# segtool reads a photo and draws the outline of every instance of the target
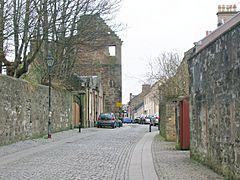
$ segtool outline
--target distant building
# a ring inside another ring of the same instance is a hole
[[[150,90],[149,93],[146,94],[144,98],[144,110],[147,114],[148,115],[152,115],[159,116],[159,103],[160,99],[159,90],[159,86],[162,84],[158,81],[153,85],[152,85]]]
[[[144,106],[144,96],[149,93],[149,92],[151,88],[152,87],[148,84],[143,84],[142,87],[142,92],[139,94],[135,96],[131,94],[133,93],[130,94],[129,109],[128,109],[130,117],[133,119],[137,117],[134,116],[142,114],[146,114],[146,112],[144,112],[144,109],[142,106]],[[143,111],[143,112],[138,111],[140,110]]]

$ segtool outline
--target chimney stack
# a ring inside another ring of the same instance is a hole
[[[218,22],[217,26],[219,26],[223,24],[231,18],[236,14],[238,13],[236,4],[232,5],[218,5],[218,13],[217,11]]]

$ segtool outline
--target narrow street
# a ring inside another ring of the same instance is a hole
[[[173,143],[163,141],[158,138],[157,133],[157,128],[154,126],[149,134],[147,125],[129,124],[125,125],[121,128],[112,129],[104,128],[95,128],[83,129],[81,134],[77,129],[53,134],[52,139],[41,139],[29,140],[5,146],[0,147],[0,180],[30,179],[39,180],[51,179],[108,180],[129,180],[139,179],[151,180],[155,173],[158,179],[225,179],[207,168],[197,163],[190,160],[188,151],[175,151]],[[144,163],[149,165],[150,169],[144,166]],[[152,152],[152,157],[147,154]],[[136,163],[138,158],[140,163]]]

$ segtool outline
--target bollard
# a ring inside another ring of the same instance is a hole
[[[79,133],[81,133],[81,124],[79,122]]]
[[[149,125],[149,132],[151,132],[151,122]]]

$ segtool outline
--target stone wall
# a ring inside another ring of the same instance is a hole
[[[240,179],[240,78],[240,27],[239,25],[218,37],[214,42],[209,44],[189,60],[190,86],[190,112],[191,150],[191,157],[197,159],[213,168],[220,173],[222,173],[231,179]]]
[[[0,145],[12,143],[17,141],[41,136],[47,134],[48,118],[48,87],[46,86],[36,85],[30,84],[27,82],[19,79],[15,79],[7,76],[1,75],[0,78],[0,139]],[[62,90],[58,90],[54,89],[52,92],[52,119],[53,131],[59,131],[71,128],[72,121],[71,120],[72,96],[70,92]]]
[[[175,104],[170,102],[160,103],[160,133],[166,140],[171,141],[176,141],[176,125],[175,108]]]
[[[176,141],[177,139],[177,135],[176,126],[179,124],[176,124],[177,120],[176,113],[177,104],[176,104],[181,98],[182,97],[188,96],[189,92],[189,85],[188,87],[189,82],[188,63],[187,65],[188,60],[192,53],[192,49],[191,49],[184,53],[184,57],[181,62],[177,69],[177,70],[174,76],[170,78],[164,83],[163,83],[158,87],[159,91],[160,105],[160,112],[159,110],[160,116],[160,134],[165,138],[170,141]]]

